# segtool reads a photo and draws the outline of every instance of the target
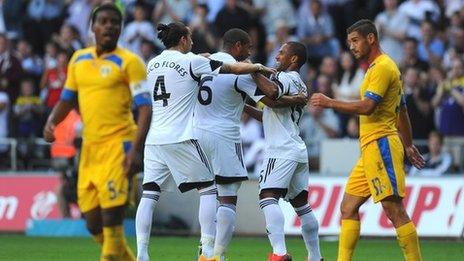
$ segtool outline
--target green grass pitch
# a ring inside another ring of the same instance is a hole
[[[99,256],[99,249],[90,238],[59,238],[29,237],[18,235],[0,235],[0,261],[20,261],[65,260],[69,261],[98,260]],[[151,237],[150,252],[153,260],[174,261],[195,261],[198,242],[198,237]],[[363,239],[358,242],[353,261],[362,260],[384,261],[403,260],[402,254],[395,240]],[[228,261],[264,261],[268,252],[270,252],[270,246],[266,237],[254,238],[235,237],[232,241],[228,254]],[[422,253],[424,260],[464,260],[464,242],[421,240]],[[295,237],[288,237],[287,246],[295,261],[303,261],[305,256],[305,249],[302,239]],[[321,249],[326,261],[336,260],[337,248],[337,242],[321,241]],[[135,249],[135,238],[129,238],[129,243],[133,250]]]

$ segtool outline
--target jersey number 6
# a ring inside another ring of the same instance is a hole
[[[204,105],[208,105],[211,103],[212,99],[212,92],[211,88],[205,85],[205,82],[210,81],[212,81],[213,77],[211,76],[206,76],[202,78],[199,84],[198,100],[200,104]],[[203,92],[206,92],[206,99],[203,99]]]

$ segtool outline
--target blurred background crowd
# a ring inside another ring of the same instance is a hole
[[[355,61],[346,46],[346,28],[360,18],[369,18],[377,24],[382,49],[395,60],[401,69],[407,104],[413,128],[413,138],[420,143],[422,152],[426,154],[428,173],[410,169],[410,175],[433,175],[462,171],[464,135],[464,0],[456,0],[271,0],[120,0],[116,3],[124,10],[124,25],[120,39],[120,45],[138,54],[146,63],[164,49],[157,37],[156,24],[181,21],[190,26],[193,33],[193,53],[217,52],[221,45],[221,36],[230,28],[241,28],[250,33],[253,43],[253,52],[251,60],[271,66],[275,64],[275,56],[283,43],[294,40],[303,42],[307,47],[309,60],[301,73],[311,91],[346,100],[358,99],[360,85],[368,65]],[[89,29],[89,20],[93,8],[104,0],[0,0],[0,168],[11,168],[9,158],[17,157],[16,169],[50,168],[50,157],[57,158],[54,164],[66,168],[76,152],[68,148],[76,146],[74,139],[80,132],[79,115],[75,114],[63,128],[61,137],[62,143],[51,149],[41,141],[43,123],[58,100],[66,77],[67,63],[74,51],[92,43],[92,35]],[[356,139],[358,135],[358,121],[355,117],[308,106],[306,112],[300,122],[301,133],[308,146],[308,155],[312,169],[318,171],[321,142],[327,139]],[[250,171],[257,165],[263,146],[263,131],[259,123],[243,115],[242,132],[246,161]]]

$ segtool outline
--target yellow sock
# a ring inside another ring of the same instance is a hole
[[[397,238],[404,255],[406,261],[418,261],[422,260],[420,250],[418,238],[415,226],[412,222],[410,222],[396,228]]]
[[[103,227],[103,245],[102,252],[101,261],[118,261],[135,260],[135,258],[130,250],[127,245],[125,240],[123,226],[119,225],[120,226]]]
[[[339,244],[338,261],[347,261],[351,260],[352,254],[353,256],[354,249],[359,238],[360,232],[360,221],[347,219],[343,219],[341,222],[341,230],[339,238]]]
[[[101,246],[103,245],[103,233],[98,233],[100,234],[92,235],[92,236],[95,242]]]

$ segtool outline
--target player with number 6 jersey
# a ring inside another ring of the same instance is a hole
[[[147,80],[152,86],[153,109],[151,125],[147,136],[144,156],[144,169],[143,192],[136,216],[136,224],[138,260],[149,260],[148,247],[153,213],[161,192],[169,187],[170,181],[174,181],[181,192],[197,189],[200,194],[199,220],[201,229],[201,244],[207,244],[214,240],[214,224],[216,209],[216,188],[214,184],[214,177],[210,169],[210,164],[199,143],[194,139],[193,128],[193,116],[198,90],[198,84],[202,75],[223,73],[246,74],[256,72],[270,73],[274,71],[259,64],[238,63],[234,64],[227,64],[190,53],[192,42],[190,29],[180,22],[175,22],[168,25],[158,24],[158,36],[167,48],[161,54],[150,61],[147,66]]]

